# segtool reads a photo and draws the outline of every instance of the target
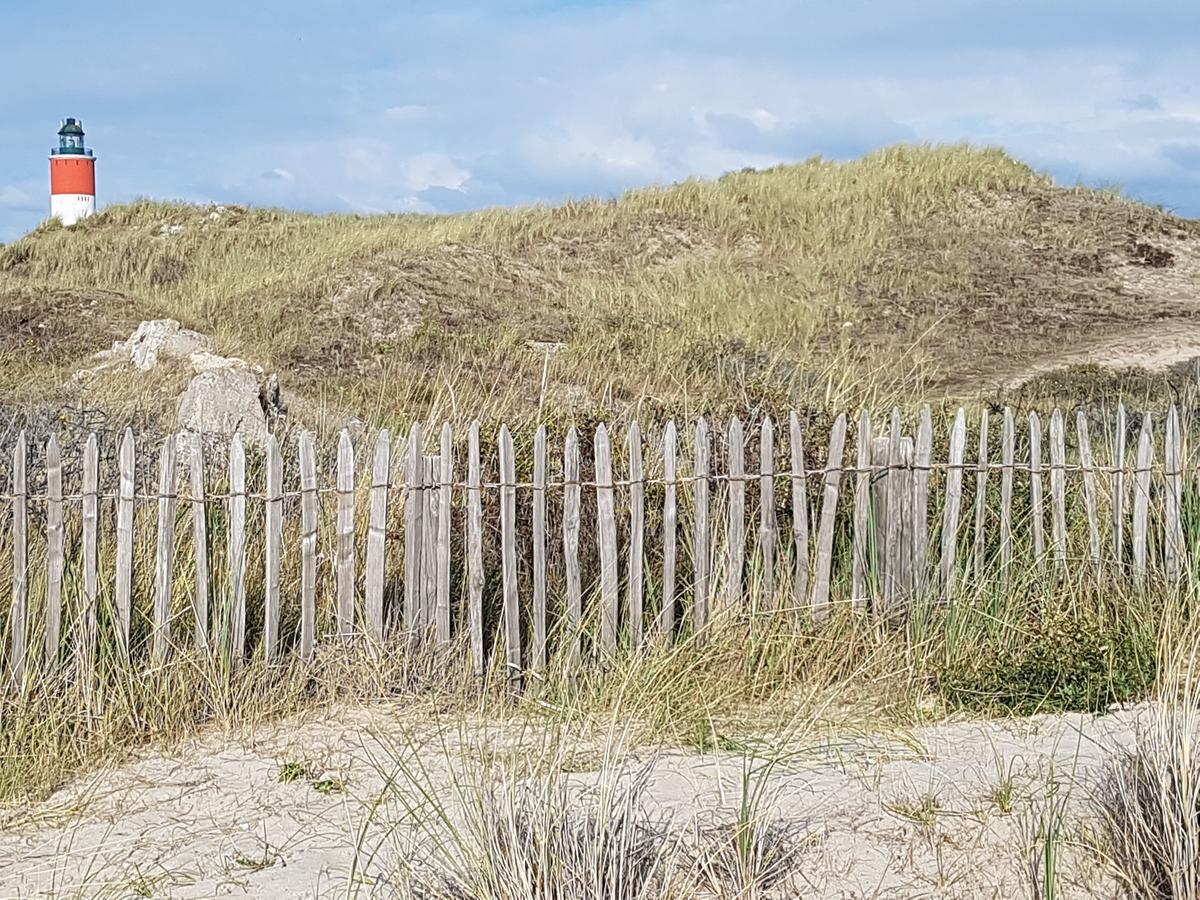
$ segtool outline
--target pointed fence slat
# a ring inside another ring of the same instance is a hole
[[[957,595],[957,564],[958,532],[960,521],[966,438],[966,415],[963,409],[959,408],[953,424],[950,436],[949,459],[946,480],[946,501],[943,513],[941,540],[941,561],[940,580],[945,598],[950,599]]]
[[[664,487],[663,514],[663,567],[661,604],[658,619],[658,633],[668,639],[674,632],[675,622],[677,546],[678,511],[677,506],[677,434],[675,420],[669,420],[665,427],[662,452]]]
[[[444,423],[440,438],[440,453],[438,463],[438,514],[435,558],[437,567],[436,581],[435,632],[437,643],[441,646],[448,645],[451,639],[451,599],[450,595],[451,559],[452,490],[454,480],[453,435],[450,423]]]
[[[931,411],[928,404],[921,409],[914,450],[912,563],[914,574],[914,589],[923,594],[928,588],[930,577],[929,544],[929,503],[933,432]]]
[[[12,482],[13,508],[12,590],[8,628],[10,632],[10,669],[13,683],[19,690],[23,689],[26,663],[28,616],[28,531],[27,446],[26,432],[22,429],[19,433],[13,453]]]
[[[306,431],[299,436],[299,458],[301,501],[301,583],[300,595],[301,617],[300,652],[303,660],[311,660],[315,651],[317,558],[319,520],[318,509],[318,486],[315,461],[315,450],[313,436]]]
[[[436,488],[439,475],[439,456],[425,456],[423,463],[423,499],[421,533],[422,537],[421,554],[421,583],[420,587],[421,603],[421,639],[427,642],[435,629],[436,617],[437,552],[436,548],[440,510],[440,495]]]
[[[601,621],[600,650],[608,656],[616,650],[618,614],[618,576],[617,539],[610,439],[606,427],[600,424],[595,434],[594,455],[597,504],[597,536],[600,559],[600,589]]]
[[[644,555],[645,493],[643,463],[642,436],[639,424],[635,420],[630,426],[628,434],[630,529],[627,575],[627,609],[631,649],[636,650],[641,648],[643,640],[644,606]]]
[[[166,657],[171,637],[171,617],[177,510],[176,441],[173,435],[168,435],[161,447],[159,465],[157,537],[155,560],[154,598],[152,632],[152,651],[155,659],[160,661]]]
[[[222,618],[223,636],[222,644],[228,647],[231,660],[236,667],[242,663],[245,651],[246,595],[246,517],[247,501],[245,485],[245,459],[243,443],[239,434],[235,434],[230,446],[229,457],[229,502],[228,563],[230,584],[228,598]]]
[[[696,633],[703,631],[708,625],[711,581],[711,562],[709,508],[709,471],[710,449],[707,421],[702,417],[696,421],[694,432],[693,490],[694,520],[693,550],[694,554],[693,628]]]
[[[132,429],[126,428],[119,450],[118,461],[119,477],[117,503],[116,530],[117,539],[115,589],[116,628],[119,646],[128,653],[131,621],[134,537],[134,492],[135,447]]]
[[[798,610],[806,604],[808,595],[810,566],[809,553],[809,520],[803,434],[797,413],[793,410],[789,416],[789,428],[791,463],[791,485],[794,569],[792,593],[792,606]]]
[[[857,607],[866,607],[870,589],[868,578],[871,551],[869,531],[871,514],[871,491],[872,433],[869,413],[864,410],[860,415],[857,438],[857,458],[854,493],[852,564],[852,603]]]
[[[502,425],[498,437],[500,476],[500,503],[504,628],[504,635],[506,650],[506,674],[511,688],[518,691],[521,687],[522,673],[521,643],[517,575],[516,536],[516,488],[515,461],[512,437],[506,425]]]
[[[760,515],[759,541],[762,570],[762,607],[769,611],[776,608],[775,561],[777,537],[777,524],[775,492],[774,437],[773,421],[767,416],[763,419],[760,429],[760,467],[759,490]]]
[[[1077,413],[1076,426],[1083,482],[1085,510],[1088,522],[1089,552],[1094,567],[1098,573],[1101,563],[1101,544],[1097,506],[1097,483],[1093,453],[1091,447],[1086,414],[1081,410]]]
[[[1029,414],[1030,468],[1031,525],[1035,565],[1040,566],[1044,560],[1045,552],[1042,460],[1040,419],[1035,412]]]
[[[1164,443],[1164,478],[1165,482],[1164,503],[1165,526],[1164,545],[1164,570],[1167,578],[1173,580],[1179,577],[1184,556],[1184,538],[1181,520],[1183,475],[1182,466],[1182,438],[1177,407],[1173,403],[1168,412],[1165,428]]]
[[[1133,572],[1136,579],[1144,580],[1148,571],[1148,560],[1147,555],[1149,512],[1151,497],[1152,469],[1154,458],[1152,423],[1151,415],[1147,412],[1143,417],[1141,430],[1137,448],[1133,505],[1132,537],[1133,543]]]
[[[901,440],[901,415],[898,408],[893,408],[890,420],[887,447],[887,470],[886,478],[888,486],[884,508],[885,522],[883,609],[885,616],[896,615],[902,594],[901,573],[902,530],[901,507],[903,497],[901,489],[902,477]]]
[[[199,437],[194,437],[191,442],[189,469],[191,492],[190,502],[193,538],[193,554],[195,581],[192,605],[196,647],[209,648],[210,571],[206,497],[206,480],[203,448]]]
[[[1000,565],[1002,582],[1007,585],[1011,569],[1013,554],[1013,502],[1015,451],[1015,427],[1014,418],[1011,408],[1005,407],[1003,416],[1002,435],[1001,509],[1000,514]]]
[[[1114,562],[1119,566],[1124,564],[1124,545],[1126,489],[1126,441],[1127,429],[1126,412],[1123,404],[1118,404],[1115,426],[1112,488],[1113,540]]]
[[[988,476],[988,449],[989,415],[986,407],[981,414],[975,493],[974,537],[973,570],[976,584],[982,583],[984,568],[985,533],[987,503],[986,493]]]
[[[61,450],[56,437],[51,435],[46,446],[47,489],[47,582],[44,651],[45,660],[51,668],[57,668],[61,649],[62,591],[65,562],[64,548],[65,544]]]
[[[814,620],[821,621],[828,619],[829,615],[833,550],[833,543],[842,470],[842,462],[847,426],[845,415],[839,415],[831,430],[822,487],[822,509],[817,539],[816,566],[811,607]]]
[[[545,668],[547,660],[546,630],[547,625],[546,518],[547,445],[547,433],[544,425],[539,425],[535,433],[532,499],[533,581],[533,645],[531,649],[530,665],[533,671],[539,673]]]
[[[376,646],[382,644],[384,637],[384,596],[386,565],[388,502],[390,488],[391,458],[391,435],[389,429],[381,429],[376,438],[370,492],[370,508],[366,552],[366,567],[364,589],[364,629],[369,643]]]
[[[485,670],[483,635],[483,599],[484,577],[482,537],[483,533],[482,500],[482,483],[480,449],[480,425],[477,420],[472,422],[468,434],[468,476],[467,555],[468,577],[468,623],[473,670],[476,677],[482,677]]]
[[[579,664],[581,656],[582,582],[579,554],[581,521],[581,462],[577,429],[572,425],[566,435],[563,460],[564,485],[563,496],[563,540],[566,589],[566,605],[565,638],[568,648],[568,662],[572,671]]]
[[[263,658],[269,665],[276,657],[278,649],[281,596],[280,588],[282,548],[282,460],[277,440],[274,435],[268,435],[266,462],[264,582],[264,613]]]
[[[413,424],[409,434],[406,458],[404,532],[404,627],[412,639],[416,639],[421,626],[421,565],[423,549],[421,531],[424,501],[423,483],[424,479],[424,459],[422,425],[418,422]]]
[[[1051,467],[1050,477],[1051,491],[1051,518],[1052,556],[1058,568],[1065,571],[1067,559],[1066,531],[1065,484],[1065,442],[1063,417],[1060,410],[1055,409],[1050,419],[1050,445]]]
[[[98,638],[99,579],[98,574],[99,510],[99,454],[97,436],[93,431],[88,437],[84,452],[81,481],[82,495],[83,609],[79,618],[80,637],[77,643],[81,651],[78,655],[80,681],[83,685],[86,706],[90,714],[94,709],[95,666]]]
[[[743,577],[745,565],[745,501],[746,493],[743,425],[737,416],[730,418],[727,433],[728,472],[729,477],[728,488],[729,503],[726,533],[727,550],[724,612],[734,612],[741,604],[743,593]]]
[[[355,502],[354,493],[354,451],[348,430],[342,430],[338,441],[336,481],[337,495],[336,530],[336,551],[337,635],[345,641],[351,637],[354,627],[355,536],[354,525]]]

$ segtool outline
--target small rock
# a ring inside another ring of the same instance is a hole
[[[223,370],[204,371],[193,377],[178,402],[178,421],[181,429],[202,434],[229,436],[240,433],[245,443],[257,446],[265,445],[268,434],[267,417],[260,394],[260,385],[254,374],[246,369],[231,368]]]

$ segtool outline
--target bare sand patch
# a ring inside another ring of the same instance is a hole
[[[405,897],[395,875],[400,854],[413,853],[415,830],[389,789],[389,781],[419,780],[446,787],[471,768],[526,766],[535,779],[547,746],[566,737],[529,724],[487,725],[459,720],[413,724],[402,708],[378,706],[346,710],[320,721],[289,723],[237,740],[215,736],[89,776],[30,808],[5,810],[0,836],[0,897]],[[1030,897],[1046,824],[1052,813],[1059,836],[1059,897],[1111,896],[1115,884],[1083,837],[1090,813],[1085,798],[1109,752],[1133,744],[1134,710],[1102,715],[1043,716],[1025,720],[952,722],[896,733],[766,735],[714,753],[625,747],[601,734],[571,736],[571,754],[550,754],[581,786],[647,769],[646,803],[682,829],[729,819],[740,802],[747,768],[764,782],[771,815],[796,825],[806,837],[796,851],[793,883],[776,896],[880,897]],[[290,765],[294,780],[280,779]]]

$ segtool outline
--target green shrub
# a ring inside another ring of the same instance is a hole
[[[1155,649],[1152,629],[1135,619],[1107,620],[1095,614],[1046,613],[1018,628],[984,640],[945,665],[938,674],[939,693],[954,706],[976,711],[1025,715],[1043,712],[1100,712],[1112,704],[1144,697],[1155,677]]]

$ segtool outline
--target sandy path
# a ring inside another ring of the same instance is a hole
[[[397,709],[375,707],[257,735],[250,742],[227,742],[213,737],[170,754],[160,754],[87,778],[31,809],[1,811],[8,818],[0,832],[0,897],[293,897],[396,896],[387,875],[405,840],[392,827],[399,812],[390,803],[373,809],[395,757],[410,754],[436,783],[455,761],[502,749],[521,757],[515,726],[485,733],[457,722],[413,736],[403,725]],[[778,817],[803,824],[808,836],[797,862],[804,895],[836,897],[1030,897],[1029,861],[1040,850],[1034,832],[1052,785],[1067,802],[1069,823],[1087,809],[1082,796],[1109,750],[1132,742],[1132,711],[1096,717],[1071,715],[1018,721],[941,724],[903,735],[806,737],[768,774],[770,805]],[[626,770],[651,764],[649,802],[682,821],[721,821],[737,806],[746,754],[637,753],[625,760]],[[1112,884],[1089,850],[1068,843],[1063,852],[1059,896],[1111,896]],[[306,779],[280,784],[280,767],[287,760],[302,760],[316,776],[343,781],[345,790],[322,794]],[[991,795],[1010,776],[1014,808],[1003,813]],[[600,744],[579,755],[583,771],[598,764]],[[379,851],[372,862],[356,856],[355,846]],[[925,797],[931,814],[917,813]],[[351,890],[351,866],[360,872]]]

